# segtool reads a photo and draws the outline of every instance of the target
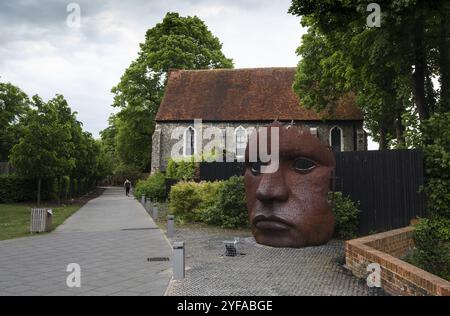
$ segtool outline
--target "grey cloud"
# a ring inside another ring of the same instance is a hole
[[[44,38],[50,39],[59,35],[64,36],[64,32],[68,29],[66,22],[67,16],[71,13],[67,11],[67,5],[72,2],[80,4],[82,19],[90,20],[107,9],[107,2],[103,1],[99,1],[79,0],[75,1],[63,0],[32,0],[8,1],[0,1],[0,28],[3,32],[0,32],[0,45],[6,45],[8,42],[30,40],[40,40]],[[87,36],[95,32],[95,26],[92,30],[92,25],[86,24],[87,27],[82,27],[81,30]]]
[[[286,14],[291,0],[106,0],[0,0],[0,76],[2,81],[10,81],[24,89],[29,95],[38,94],[47,99],[58,93],[64,94],[87,130],[98,136],[99,131],[107,126],[107,118],[114,109],[109,106],[112,102],[111,87],[118,83],[123,72],[137,55],[139,43],[144,41],[145,31],[161,21],[167,11],[178,12],[182,15],[197,15],[204,20],[210,29],[224,43],[223,50],[227,56],[234,59],[236,67],[295,66],[298,60],[295,54],[295,49],[300,41],[301,31],[298,18]],[[71,29],[66,25],[67,11],[67,4],[72,2],[78,3],[81,7],[81,29]]]
[[[10,22],[26,23],[32,25],[43,26],[64,23],[68,14],[66,8],[69,3],[76,3],[80,5],[84,16],[94,16],[107,7],[107,2],[103,1],[75,0],[77,1],[65,0],[21,0],[17,1],[11,0],[8,0],[0,2],[0,15],[2,18],[3,23],[12,23]]]

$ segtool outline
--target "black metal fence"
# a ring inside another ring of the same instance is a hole
[[[424,182],[423,155],[420,150],[387,150],[385,151],[364,151],[335,153],[336,163],[336,171],[334,181],[334,191],[339,191],[353,200],[360,202],[359,232],[364,235],[369,233],[390,230],[408,225],[411,219],[425,216],[425,202],[424,195],[418,191]],[[200,163],[200,179],[206,181],[225,180],[234,175],[242,175],[244,170],[244,164],[236,162],[224,163]]]
[[[238,162],[209,162],[211,163],[202,162],[200,165],[200,181],[209,181],[226,180],[236,175],[243,175],[244,169],[245,164]]]
[[[408,225],[412,218],[425,216],[425,199],[423,193],[420,193],[420,189],[424,182],[423,155],[420,150],[387,150],[381,151],[343,152],[335,154],[336,162],[335,191],[341,191],[345,195],[350,196],[353,201],[359,201],[361,212],[359,220],[359,230],[362,235],[377,231],[384,231],[401,227]]]

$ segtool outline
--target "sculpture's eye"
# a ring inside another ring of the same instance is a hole
[[[310,172],[317,167],[316,163],[309,159],[300,157],[302,158],[297,158],[294,162],[294,169],[303,174],[309,173]]]
[[[255,176],[260,175],[261,171],[261,162],[252,162],[254,163],[250,163],[249,166],[253,175]]]

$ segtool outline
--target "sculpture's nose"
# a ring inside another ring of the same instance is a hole
[[[285,183],[283,175],[280,169],[274,173],[261,174],[262,179],[261,179],[257,189],[256,194],[257,199],[264,203],[269,203],[275,201],[282,202],[288,200],[288,189]]]

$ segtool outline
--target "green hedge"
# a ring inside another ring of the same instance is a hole
[[[183,160],[179,162],[175,162],[174,160],[170,159],[167,166],[166,171],[166,177],[168,178],[188,181],[194,179],[196,168],[196,164],[194,160],[192,159],[188,161]]]
[[[430,219],[422,219],[416,227],[413,236],[415,247],[410,259],[412,264],[441,277],[450,280],[450,149],[450,112],[435,114],[422,125],[422,132],[425,169],[426,179],[424,189],[426,195],[427,209]]]
[[[177,219],[186,222],[198,222],[202,221],[202,215],[207,209],[212,207],[215,202],[217,194],[221,185],[223,185],[219,182],[202,182],[198,183],[194,182],[187,182],[183,181],[172,186],[169,197],[169,210],[171,214],[175,215]]]
[[[19,177],[15,175],[0,175],[0,203],[22,202],[29,201],[35,201],[37,196],[37,180],[33,179],[27,179]],[[55,179],[51,178],[52,179],[43,179],[41,186],[41,196],[42,200],[47,200],[56,199],[57,195],[57,183]]]
[[[413,264],[427,271],[450,281],[450,221],[446,219],[437,217],[430,219],[421,219],[416,226],[413,236],[415,247],[413,253],[407,260]]]
[[[426,177],[425,190],[427,202],[427,208],[430,215],[434,217],[442,217],[450,220],[450,112],[440,114],[435,114],[423,124],[423,137],[425,141],[423,148],[424,153],[425,171]]]
[[[13,175],[0,175],[0,203],[25,202],[36,201],[37,197],[37,179],[27,179]],[[58,196],[58,189],[60,186],[60,197],[64,200],[69,197],[72,190],[72,196],[77,196],[85,194],[95,186],[95,182],[82,179],[78,180],[75,179],[71,181],[69,177],[61,177],[62,181],[58,185],[58,180],[55,178],[51,178],[43,179],[41,185],[41,200],[57,200]],[[72,181],[72,189],[70,187]]]
[[[245,191],[243,177],[234,176],[229,179],[222,182],[217,193],[217,195],[211,206],[205,210],[202,215],[202,220],[206,223],[223,227],[224,228],[235,228],[248,226],[248,213],[246,205]]]
[[[242,177],[233,177],[225,181],[194,183],[196,182],[180,182],[172,187],[169,197],[169,211],[176,216],[177,219],[186,222],[202,222],[227,228],[243,227],[248,225],[248,218],[245,200],[244,186]]]
[[[135,187],[135,197],[139,199],[143,195],[152,200],[161,202],[165,200],[166,196],[165,183],[165,178],[164,174],[160,173],[156,173],[148,177],[147,179],[138,181]]]
[[[329,192],[328,197],[329,201],[332,206],[334,215],[335,223],[335,228],[334,235],[336,238],[348,240],[356,237],[358,229],[358,215],[360,211],[358,209],[359,203],[355,203],[348,197],[343,196],[341,192]]]
[[[169,197],[169,212],[175,215],[177,219],[186,222],[203,222],[212,225],[228,228],[248,227],[248,214],[246,204],[245,191],[243,177],[234,176],[225,181],[196,183],[183,181],[178,183],[172,187]],[[359,211],[357,205],[350,198],[342,196],[340,192],[329,193],[329,200],[332,205],[335,218],[335,237],[343,239],[350,239],[356,237],[358,226],[358,217]]]

